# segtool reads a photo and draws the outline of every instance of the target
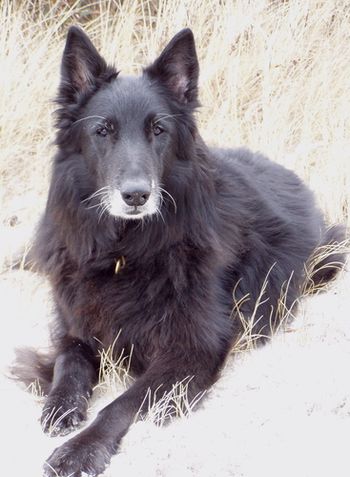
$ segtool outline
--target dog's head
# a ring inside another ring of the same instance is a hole
[[[68,33],[61,68],[61,82],[59,92],[58,129],[57,142],[62,150],[67,152],[65,160],[76,161],[73,169],[78,173],[77,184],[80,188],[84,205],[101,213],[105,212],[124,219],[139,219],[159,212],[164,199],[175,200],[166,188],[165,179],[175,162],[184,162],[193,144],[195,129],[192,113],[197,104],[198,64],[193,35],[189,29],[182,30],[173,38],[153,64],[146,68],[140,77],[123,77],[112,67],[108,66],[81,28],[71,27]]]

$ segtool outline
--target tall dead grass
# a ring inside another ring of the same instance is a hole
[[[1,222],[5,228],[24,223],[34,223],[43,207],[47,188],[54,133],[52,123],[53,100],[58,83],[60,58],[68,25],[81,24],[104,55],[124,73],[140,72],[141,66],[152,60],[174,33],[187,25],[194,30],[201,65],[200,94],[202,105],[197,115],[201,132],[208,142],[227,146],[246,145],[297,171],[314,190],[321,206],[331,221],[349,221],[350,185],[350,116],[349,112],[350,82],[350,5],[348,1],[260,0],[254,2],[210,0],[117,0],[90,2],[31,0],[14,1],[2,0],[0,7],[0,114]]]

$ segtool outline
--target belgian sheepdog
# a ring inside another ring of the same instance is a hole
[[[328,229],[310,191],[294,173],[247,149],[212,149],[205,144],[197,130],[194,113],[198,106],[197,87],[199,70],[193,35],[189,29],[181,30],[168,44],[157,59],[137,77],[124,76],[106,64],[82,29],[70,27],[62,59],[57,114],[57,148],[46,208],[39,226],[34,251],[36,265],[51,281],[56,310],[52,354],[45,356],[32,353],[30,363],[34,371],[31,377],[39,379],[47,396],[42,415],[43,431],[63,435],[80,426],[86,417],[88,402],[98,378],[101,349],[114,345],[115,355],[132,353],[131,370],[136,379],[127,391],[102,410],[90,425],[55,450],[44,465],[46,476],[95,476],[103,472],[135,417],[145,409],[145,397],[149,392],[154,400],[160,398],[176,383],[187,379],[189,401],[210,387],[216,379],[233,345],[242,334],[244,320],[264,340],[279,321],[278,305],[283,289],[286,309],[291,309],[300,295],[305,279],[305,264],[318,246],[342,240],[344,234],[339,226]],[[314,278],[318,282],[327,281],[336,272],[328,267],[326,258]],[[28,381],[29,377],[22,368],[22,379]],[[263,299],[256,306],[263,288]]]

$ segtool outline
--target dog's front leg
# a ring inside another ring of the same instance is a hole
[[[148,369],[127,391],[102,410],[92,424],[79,434],[55,450],[45,464],[45,475],[50,477],[59,476],[71,476],[78,477],[82,475],[95,476],[103,472],[112,455],[116,453],[120,442],[137,415],[139,410],[147,410],[147,392],[152,394],[152,400],[161,398],[167,392],[171,391],[174,384],[188,377],[193,378],[188,381],[188,394],[187,398],[191,401],[194,397],[211,385],[215,378],[219,363],[212,363],[210,369],[206,366],[198,370],[198,362],[205,363],[207,357],[198,356],[189,358],[190,352],[185,363],[185,356],[172,356],[161,361],[155,362]],[[197,363],[197,369],[190,364],[192,360]]]
[[[54,366],[53,379],[51,389],[46,399],[41,419],[43,430],[51,436],[64,435],[77,428],[86,417],[88,405],[88,399],[91,395],[93,386],[97,379],[97,367],[92,349],[86,344],[76,339],[66,337],[61,351],[57,357]]]

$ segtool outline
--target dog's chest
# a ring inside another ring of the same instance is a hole
[[[84,340],[94,338],[105,347],[111,346],[118,336],[118,342],[114,349],[128,348],[132,346],[146,355],[151,355],[158,346],[163,330],[167,325],[168,311],[173,312],[182,290],[176,290],[173,280],[165,268],[155,270],[150,267],[131,268],[126,265],[118,268],[113,267],[107,271],[88,275],[76,272],[62,277],[56,287],[56,294],[60,307],[64,312],[64,317],[69,329],[70,334]]]

